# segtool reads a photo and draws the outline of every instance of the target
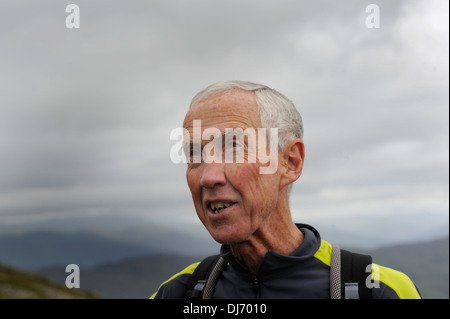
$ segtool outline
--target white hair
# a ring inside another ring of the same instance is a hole
[[[215,95],[238,89],[255,92],[257,105],[258,105],[261,123],[264,128],[278,128],[278,139],[280,149],[283,149],[286,144],[295,139],[303,139],[303,129],[302,118],[292,101],[277,91],[264,85],[242,81],[221,81],[213,84],[207,87],[194,96],[189,107],[192,107],[198,103],[214,95]]]
[[[295,139],[303,139],[303,127],[302,118],[292,101],[277,91],[267,86],[255,83],[243,81],[237,81],[223,81],[217,82],[207,87],[195,95],[190,104],[190,108],[202,101],[212,96],[234,90],[239,89],[254,92],[256,96],[256,102],[258,106],[261,124],[265,129],[278,128],[278,147],[282,150],[286,144]],[[290,192],[293,184],[289,184],[288,191]]]

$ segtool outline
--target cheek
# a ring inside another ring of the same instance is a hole
[[[193,185],[195,180],[191,169],[188,168],[186,171],[186,178],[188,185],[188,186],[192,191],[192,187]]]
[[[188,168],[186,172],[186,177],[188,186],[190,190],[193,201],[194,207],[196,211],[198,217],[204,225],[205,221],[205,213],[203,210],[201,199],[201,191],[200,182],[200,178],[198,173],[194,170],[192,170]]]
[[[252,164],[232,164],[227,170],[228,179],[234,188],[239,191],[245,202],[249,203],[253,206],[265,203],[264,202],[277,200],[273,197],[277,197],[278,193],[279,178],[278,178],[277,174],[260,174],[259,169],[260,165],[251,163]]]
[[[199,177],[197,172],[194,170],[188,168],[186,172],[186,177],[187,183],[194,201],[195,206],[196,202],[200,199],[200,189],[199,185],[200,177]]]

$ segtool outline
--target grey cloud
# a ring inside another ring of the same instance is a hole
[[[302,195],[306,193],[319,201],[322,189],[356,189],[364,185],[373,190],[373,198],[381,200],[385,194],[378,189],[383,186],[393,186],[399,197],[404,198],[414,183],[427,183],[433,187],[448,189],[448,108],[448,23],[448,4],[444,1],[376,1],[381,10],[381,29],[374,30],[364,27],[366,3],[354,0],[340,1],[150,1],[80,1],[81,25],[80,30],[69,30],[64,27],[65,5],[58,1],[17,1],[0,3],[1,86],[0,155],[0,214],[11,220],[16,216],[66,216],[116,210],[133,211],[162,220],[158,207],[168,208],[177,198],[187,209],[179,216],[192,216],[192,207],[184,176],[184,167],[170,163],[170,130],[181,125],[189,101],[195,93],[213,81],[228,79],[241,79],[264,83],[277,89],[295,102],[304,118],[307,155],[304,172],[293,193],[313,207]],[[448,200],[439,207],[448,207]]]

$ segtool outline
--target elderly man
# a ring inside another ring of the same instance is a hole
[[[188,158],[186,176],[198,217],[215,240],[223,245],[218,258],[211,258],[206,268],[198,263],[189,266],[162,284],[152,298],[183,298],[190,297],[205,298],[205,286],[209,298],[332,298],[379,298],[421,298],[417,290],[407,275],[369,262],[355,267],[363,269],[348,278],[341,276],[342,268],[348,269],[346,260],[358,260],[357,255],[342,251],[321,239],[319,233],[310,225],[296,224],[292,221],[289,204],[289,196],[292,185],[301,175],[305,158],[302,119],[292,102],[275,90],[260,84],[238,81],[227,81],[213,84],[197,94],[192,101],[183,124],[189,142],[185,152]],[[195,127],[200,122],[202,131],[213,128],[223,152],[215,147],[213,155],[204,149],[210,141],[203,139],[195,141]],[[267,140],[258,138],[258,144],[252,142],[253,134],[246,134],[247,139],[234,135],[232,139],[220,138],[218,134],[225,136],[230,129],[251,132],[257,135],[266,134]],[[270,129],[277,128],[277,152],[269,154],[271,161],[262,161],[258,154],[266,155],[274,136],[261,128]],[[263,173],[262,169],[276,162],[275,168],[268,173]],[[225,153],[231,149],[234,155],[233,160],[225,160]],[[210,269],[199,276],[200,268]],[[334,269],[333,262],[337,258],[339,264]],[[337,273],[337,287],[332,273]],[[354,257],[345,259],[348,254]]]

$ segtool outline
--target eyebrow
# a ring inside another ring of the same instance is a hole
[[[243,138],[247,137],[247,139],[251,136],[245,131],[249,128],[243,129],[239,127],[234,127],[236,128],[226,128],[222,130],[220,130],[220,134],[222,138],[222,143],[224,143],[225,142],[227,138],[233,137],[233,140],[237,138],[239,138],[243,137]],[[183,142],[183,147],[186,147],[189,146],[191,150],[194,145],[193,139],[191,138],[191,134],[189,134],[189,141],[188,141],[184,139]],[[203,133],[202,135],[201,144],[200,144],[202,148],[205,144],[207,144],[213,140],[214,140],[214,136],[209,139],[203,139]]]

